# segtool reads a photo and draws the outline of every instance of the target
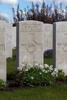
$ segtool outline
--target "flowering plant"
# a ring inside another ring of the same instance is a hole
[[[36,86],[41,85],[39,86],[44,85],[48,85],[53,83],[53,76],[51,74],[53,71],[53,66],[51,66],[53,65],[49,66],[46,64],[42,65],[40,64],[36,64],[32,66],[27,65],[25,68],[27,68],[24,72],[21,82],[22,84],[32,86]],[[22,69],[23,69],[23,68],[22,67]]]
[[[63,71],[60,69],[56,69],[58,68],[53,69],[53,65],[48,66],[50,65],[46,64],[43,64],[45,65],[37,64],[37,63],[32,65],[30,64],[23,65],[23,67],[20,67],[21,73],[23,73],[23,76],[21,78],[21,84],[31,86],[38,86],[39,85],[40,86],[45,85],[49,85],[53,84],[54,81],[55,83],[55,80],[64,80],[65,79],[65,75]]]

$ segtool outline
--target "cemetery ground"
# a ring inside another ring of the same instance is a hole
[[[10,90],[4,91],[0,91],[0,100],[10,100],[8,99],[13,100],[46,100],[44,99],[49,100],[67,100],[67,85],[60,85],[62,86],[58,85],[54,85],[56,86],[51,86],[39,87],[29,88],[31,87],[19,88],[18,88]],[[16,52],[14,49],[13,53],[13,57],[11,60],[10,57],[7,61],[7,71],[8,75],[11,73],[16,70],[16,54],[15,56]],[[49,62],[49,58],[48,60],[45,61]]]
[[[0,100],[67,100],[67,86],[51,86],[53,87],[47,86],[49,87],[42,87],[32,88],[28,89],[30,88],[24,89],[19,89],[14,91],[0,92]]]

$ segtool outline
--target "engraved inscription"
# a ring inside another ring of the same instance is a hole
[[[19,26],[20,26],[19,29],[20,33],[19,36],[20,34],[19,39],[20,37],[19,42],[19,48],[20,46],[19,51],[19,56],[20,54],[19,60],[20,64],[18,65],[20,66],[22,62],[28,62],[29,64],[33,64],[34,60],[35,61],[42,64],[43,62],[43,42],[41,41],[45,41],[43,39],[44,32],[43,34],[43,23],[39,24],[41,23],[37,22],[33,21],[34,22],[29,21],[29,23],[23,22],[21,22]],[[26,58],[25,55],[26,57],[27,55],[27,59],[23,59]]]
[[[22,26],[23,30],[21,31],[26,32],[34,32],[32,31],[36,32],[40,32],[41,28],[41,26],[38,26],[34,25],[36,26],[32,25],[31,26],[29,25],[24,25]]]
[[[58,22],[60,23],[56,23],[56,68],[57,66],[60,70],[61,69],[61,65],[63,65],[62,67],[64,68],[64,65],[63,64],[67,64],[67,23],[63,22]],[[60,66],[59,67],[59,65],[60,65]]]

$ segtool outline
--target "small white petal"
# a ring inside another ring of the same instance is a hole
[[[35,78],[31,76],[32,81],[33,79]]]
[[[45,64],[45,68],[48,68],[50,66],[47,64]]]
[[[44,66],[42,65],[40,65],[40,68],[44,68]]]

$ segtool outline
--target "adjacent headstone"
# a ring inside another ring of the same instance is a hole
[[[17,30],[17,50],[18,48],[17,53],[17,67],[23,66],[21,65],[23,64],[27,64],[25,63],[32,64],[36,63],[43,64],[43,59],[44,45],[44,34],[43,29],[44,31],[43,27],[44,29],[43,23],[36,21],[25,21],[27,22],[23,21],[25,22],[20,22],[18,26],[19,26]]]
[[[15,47],[16,49],[16,27],[13,27],[12,23],[6,23],[6,21],[4,25],[5,27],[5,31],[6,37],[5,41],[6,47],[6,58],[12,58],[12,51]]]
[[[44,51],[51,49],[53,49],[53,25],[51,24],[43,24],[44,26],[44,32],[43,30],[44,34]]]
[[[11,59],[12,55],[12,30],[13,32],[12,28],[12,24],[10,23],[5,23],[5,33],[6,37],[5,41],[6,47],[6,58],[9,58],[10,57]]]
[[[2,80],[6,81],[6,62],[5,49],[5,27],[4,26],[5,22],[4,21],[0,21],[0,79],[4,79]]]
[[[67,72],[67,22],[59,22],[55,23],[55,29],[57,31],[53,33],[57,35],[55,35],[55,40],[57,40],[53,42],[55,43],[56,42],[55,50],[56,48],[56,54],[55,52],[56,56],[56,67],[59,69],[63,69],[66,74]]]
[[[16,27],[13,27],[12,25],[12,32],[11,30],[12,34],[12,49],[16,48]]]

